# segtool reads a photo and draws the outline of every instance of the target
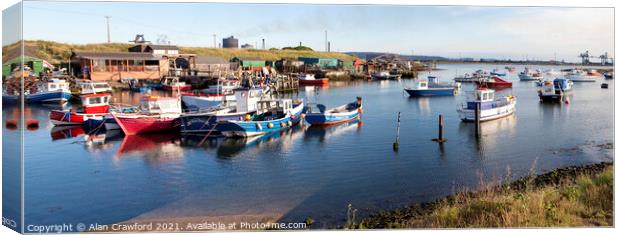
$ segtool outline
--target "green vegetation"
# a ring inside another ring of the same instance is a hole
[[[363,228],[453,228],[498,227],[551,227],[596,226],[613,226],[613,165],[604,163],[582,168],[561,169],[535,177],[528,177],[513,183],[495,187],[488,185],[482,185],[482,190],[475,192],[464,192],[426,204],[420,204],[410,207],[387,212],[382,212],[365,219],[357,226]]]
[[[336,58],[345,61],[353,61],[356,57],[341,53],[333,52],[317,52],[310,50],[293,49],[289,50],[281,50],[273,48],[269,50],[247,49],[231,49],[215,48],[193,47],[179,47],[181,53],[193,54],[211,56],[219,56],[229,60],[235,57],[257,57],[263,60],[273,61],[284,58],[287,59],[295,59],[299,57],[307,57]],[[80,51],[99,51],[126,52],[128,48],[135,44],[123,43],[79,44],[71,44],[39,40],[24,40],[25,54],[46,60],[52,64],[65,63],[68,61],[71,54],[71,50]],[[3,63],[20,55],[19,43],[15,43],[3,47],[3,55],[2,59]]]
[[[283,47],[282,50],[290,50],[307,51],[313,51],[313,49],[309,47],[303,46],[297,46],[295,47]]]

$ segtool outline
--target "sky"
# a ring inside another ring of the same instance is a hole
[[[333,52],[365,51],[423,55],[434,55],[454,58],[463,57],[509,59],[554,59],[570,61],[579,61],[578,54],[587,50],[597,56],[607,51],[613,57],[614,43],[614,8],[519,7],[424,6],[382,5],[331,5],[188,3],[89,2],[52,2],[28,1],[24,4],[24,38],[83,44],[107,42],[105,16],[110,16],[112,42],[128,42],[137,34],[144,34],[147,40],[154,41],[164,38],[171,43],[182,46],[213,46],[213,33],[219,44],[223,38],[233,35],[243,43],[261,46],[261,39],[265,38],[266,48],[303,45],[322,51],[325,47],[325,30]],[[4,46],[9,40],[3,40]]]

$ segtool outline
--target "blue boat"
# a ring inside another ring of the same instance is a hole
[[[436,82],[436,77],[430,76],[429,75],[428,79],[422,79],[418,80],[413,88],[407,88],[403,89],[412,97],[423,96],[454,96],[455,91],[460,86],[459,82],[453,85],[449,84],[440,84]]]
[[[479,88],[475,91],[473,99],[468,99],[466,103],[457,108],[457,111],[461,120],[465,122],[470,122],[475,121],[476,112],[476,108],[478,105],[480,109],[479,114],[479,119],[481,122],[498,119],[504,117],[511,115],[516,111],[516,97],[512,96],[504,96],[499,98],[495,98],[495,91],[487,88]]]
[[[39,103],[58,102],[63,103],[69,100],[72,96],[69,89],[69,83],[63,80],[53,79],[48,82],[39,82],[37,85],[30,88],[26,88],[24,91],[24,102],[29,103]],[[19,91],[15,90],[5,90],[2,97],[4,102],[18,102],[19,98],[20,98]]]
[[[339,124],[359,119],[362,112],[362,98],[358,96],[356,101],[334,108],[326,110],[324,105],[321,104],[317,105],[318,110],[316,111],[308,109],[305,116],[305,120],[312,125],[330,125]]]
[[[565,78],[557,78],[553,80],[553,83],[555,87],[563,92],[567,92],[572,90],[573,83],[574,82],[570,80]]]
[[[304,110],[304,105],[302,101],[293,102],[291,99],[283,99],[279,100],[274,100],[258,101],[258,113],[251,116],[250,120],[238,121],[231,120],[227,121],[221,121],[217,123],[217,128],[225,137],[245,137],[256,136],[287,129],[294,125],[298,124],[302,118],[301,117]]]
[[[234,93],[235,99],[234,106],[226,106],[230,104],[221,102],[220,105],[213,107],[202,107],[195,109],[195,111],[182,113],[180,117],[181,121],[181,133],[207,133],[215,135],[220,133],[216,124],[221,121],[238,120],[246,120],[256,113],[257,107],[257,103],[261,98],[263,93],[261,89],[256,89],[243,88],[239,89],[235,89]]]

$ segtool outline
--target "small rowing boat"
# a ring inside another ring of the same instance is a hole
[[[316,109],[309,108],[305,116],[305,120],[312,125],[332,125],[344,123],[354,120],[356,120],[360,118],[362,111],[362,98],[358,96],[356,101],[341,106],[326,110],[325,106],[321,104],[318,104]]]

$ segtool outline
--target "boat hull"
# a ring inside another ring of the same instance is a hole
[[[206,109],[215,107],[219,105],[224,101],[222,100],[231,101],[235,101],[235,96],[233,95],[221,96],[201,96],[183,95],[182,97],[182,101],[188,109]]]
[[[237,113],[221,115],[215,114],[206,113],[202,114],[185,114],[180,117],[181,125],[181,133],[200,133],[221,134],[217,127],[217,123],[222,121],[243,120],[248,113]]]
[[[227,137],[248,137],[262,135],[273,132],[284,130],[289,128],[297,124],[301,121],[301,115],[304,108],[302,103],[293,109],[291,114],[279,119],[272,120],[266,121],[230,121],[218,122],[218,130],[220,130],[221,134]]]
[[[123,131],[127,135],[133,135],[137,134],[158,132],[169,131],[177,131],[180,126],[180,122],[178,117],[162,117],[158,115],[151,116],[139,115],[119,115],[113,114],[113,116],[119,126]]]
[[[479,116],[481,122],[489,121],[505,117],[511,115],[515,112],[516,100],[508,104],[503,106],[488,109],[484,109],[480,111],[480,118]],[[467,122],[471,122],[475,121],[475,109],[465,108],[467,109],[461,109],[457,110],[459,114],[462,121]]]
[[[68,111],[52,110],[49,115],[49,119],[52,124],[61,126],[64,125],[82,125],[87,121],[92,119],[96,119],[103,120],[102,117],[107,114],[103,113],[97,114],[85,114]]]
[[[299,84],[302,85],[325,85],[329,83],[329,79],[327,78],[323,78],[321,79],[309,80],[303,79],[299,79]]]
[[[411,96],[417,97],[418,96],[453,96],[454,94],[454,88],[430,88],[428,89],[405,89],[406,92]]]
[[[70,92],[56,91],[46,92],[27,95],[25,97],[25,103],[42,103],[61,102],[63,103],[69,100],[72,96]],[[17,102],[19,99],[19,95],[3,95],[3,102]]]
[[[335,125],[340,124],[359,119],[360,115],[359,109],[351,112],[340,114],[332,114],[310,113],[306,113],[305,118],[306,122],[312,125]]]
[[[175,86],[163,85],[163,90],[172,91],[176,91],[180,89],[182,91],[190,91],[191,89],[191,85],[179,86]]]

